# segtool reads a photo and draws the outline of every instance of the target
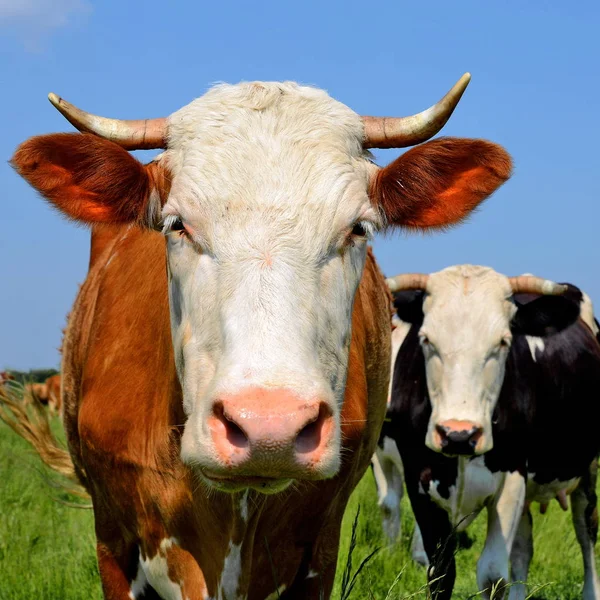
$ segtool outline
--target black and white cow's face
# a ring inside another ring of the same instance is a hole
[[[504,379],[506,360],[512,339],[511,322],[516,312],[508,279],[488,268],[467,265],[449,268],[429,276],[427,291],[423,304],[423,323],[418,334],[425,359],[427,382],[432,409],[425,442],[430,449],[450,454],[483,454],[493,447],[492,428],[492,417]]]
[[[432,412],[428,425],[425,443],[432,450],[450,455],[480,455],[493,448],[492,419],[504,380],[507,358],[515,335],[525,335],[533,356],[543,348],[543,338],[563,329],[578,319],[584,296],[574,287],[564,296],[514,296],[509,279],[489,268],[469,265],[459,265],[429,275],[425,292],[409,292],[404,301],[397,296],[395,304],[401,319],[420,324],[419,339],[425,362],[426,377]]]

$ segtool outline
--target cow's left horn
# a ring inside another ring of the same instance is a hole
[[[526,293],[548,295],[559,295],[563,294],[568,290],[568,286],[556,283],[550,280],[528,275],[520,275],[522,276],[510,277],[509,280],[513,293]]]
[[[49,93],[48,99],[63,116],[76,128],[80,131],[90,133],[109,140],[128,150],[166,148],[167,118],[162,118],[139,120],[122,120],[103,117],[88,113],[71,104],[53,93]]]
[[[426,290],[428,279],[428,274],[412,273],[413,274],[403,274],[386,279],[386,282],[391,292],[396,292],[404,290]]]
[[[366,116],[362,117],[365,135],[363,144],[364,148],[401,148],[416,145],[429,139],[439,132],[446,123],[456,107],[472,77],[469,73],[465,73],[447,94],[436,104],[421,113],[406,117],[376,117]]]

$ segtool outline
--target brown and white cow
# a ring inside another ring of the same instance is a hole
[[[36,401],[40,402],[41,404],[48,405],[48,388],[45,382],[40,383],[28,383],[24,385],[24,402],[29,403]]]
[[[53,412],[59,414],[61,413],[61,396],[60,392],[61,378],[60,374],[55,374],[46,379],[45,384],[47,392],[48,404],[49,409]]]
[[[10,382],[15,380],[15,378],[10,372],[6,371],[2,371],[1,373],[0,371],[0,386],[6,385]]]
[[[31,138],[18,149],[12,161],[19,173],[71,219],[92,225],[92,265],[68,321],[62,366],[64,419],[75,470],[93,498],[100,574],[106,598],[243,599],[329,597],[334,579],[341,522],[348,497],[370,463],[385,413],[390,361],[389,293],[366,242],[375,232],[388,227],[435,228],[457,223],[510,176],[511,160],[502,148],[486,141],[446,138],[416,146],[383,169],[375,166],[366,147],[405,147],[428,139],[443,126],[468,83],[468,75],[434,108],[406,120],[363,118],[319,90],[290,83],[251,83],[217,86],[167,119],[126,123],[92,116],[51,95],[51,100],[84,134],[55,134]],[[125,149],[163,147],[166,151],[148,165],[139,164]]]

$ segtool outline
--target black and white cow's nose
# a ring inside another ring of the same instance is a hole
[[[472,455],[476,453],[478,443],[482,436],[483,432],[483,428],[470,421],[449,420],[436,425],[436,430],[439,440],[440,449],[444,454],[453,455]]]

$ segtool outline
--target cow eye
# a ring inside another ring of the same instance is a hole
[[[175,218],[172,222],[170,228],[171,231],[184,231],[185,229],[183,223],[183,222],[180,217],[175,217]]]
[[[184,231],[185,227],[183,226],[183,222],[180,217],[176,217],[171,226],[171,231]]]
[[[509,348],[511,344],[511,342],[510,338],[506,337],[503,337],[500,341],[499,346],[502,348]]]
[[[353,236],[362,237],[366,237],[368,232],[365,226],[362,222],[356,222],[353,226],[352,230],[352,234]]]
[[[175,215],[168,215],[163,222],[163,234],[166,234],[174,232],[185,233],[186,231],[184,224],[181,218]]]

